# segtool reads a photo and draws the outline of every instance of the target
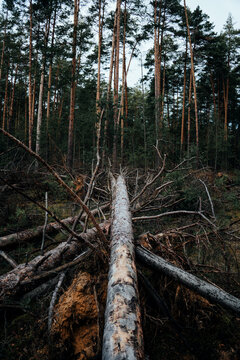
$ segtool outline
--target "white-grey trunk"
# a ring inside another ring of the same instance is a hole
[[[129,202],[126,185],[123,177],[119,176],[116,180],[112,179],[113,194],[112,217],[111,240],[111,255],[109,273],[107,299],[105,314],[105,323],[102,354],[102,359],[106,360],[115,359],[126,359],[131,360],[144,358],[143,351],[143,338],[140,317],[140,309],[137,282],[137,276],[135,262],[132,225],[131,218],[131,214],[129,210]]]
[[[37,121],[37,125],[36,144],[36,152],[39,156],[40,152],[40,141],[41,135],[42,117],[42,107],[43,97],[44,79],[44,67],[43,67],[41,72],[41,76],[39,94],[38,108]]]
[[[162,272],[168,276],[192,290],[196,292],[205,298],[237,313],[240,314],[240,299],[237,298],[209,283],[173,265],[160,257],[141,247],[136,247],[136,256],[143,262],[149,266],[154,269]]]

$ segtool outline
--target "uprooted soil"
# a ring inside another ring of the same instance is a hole
[[[72,350],[74,354],[74,358],[78,360],[88,359],[92,359],[99,355],[101,347],[103,310],[106,300],[106,296],[107,280],[106,276],[97,277],[85,272],[80,272],[76,277],[67,291],[61,296],[55,309],[55,313],[51,336],[58,340],[59,348],[66,346],[66,344],[72,345]]]

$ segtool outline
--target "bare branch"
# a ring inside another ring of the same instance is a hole
[[[34,157],[48,169],[50,173],[54,176],[59,184],[64,187],[71,197],[79,202],[83,209],[88,215],[91,220],[92,220],[93,224],[96,228],[100,238],[105,246],[108,247],[108,243],[106,238],[100,227],[96,221],[93,215],[89,209],[86,205],[76,193],[67,185],[50,165],[43,159],[37,154],[29,148],[23,143],[19,140],[7,132],[2,128],[0,128],[0,130],[3,134],[9,138],[17,144],[24,149]]]

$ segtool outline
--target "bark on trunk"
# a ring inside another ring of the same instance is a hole
[[[117,143],[118,121],[118,100],[119,78],[119,62],[120,40],[120,29],[121,7],[121,0],[117,0],[117,22],[116,39],[115,52],[114,73],[114,87],[113,108],[113,118],[114,124],[113,145],[113,156],[112,154],[113,162],[113,169],[116,170],[117,166]]]
[[[32,148],[32,132],[33,128],[32,109],[32,0],[30,0],[29,8],[30,14],[30,19],[29,38],[29,71],[28,75],[29,79],[29,137],[28,141],[29,141],[28,145],[31,150]]]
[[[113,190],[112,222],[111,237],[111,255],[109,273],[107,300],[105,315],[105,323],[103,343],[102,359],[106,360],[113,359],[143,359],[143,340],[140,317],[140,312],[139,299],[137,285],[137,276],[135,264],[132,226],[131,219],[131,214],[129,210],[129,201],[125,182],[122,176],[119,176],[117,180],[112,180]]]
[[[68,133],[68,142],[67,161],[67,165],[70,170],[72,169],[73,165],[73,148],[74,126],[74,118],[75,100],[76,78],[76,57],[77,35],[78,18],[79,12],[79,1],[75,0],[74,3],[74,28],[73,32],[72,59],[72,81],[71,85],[70,104],[69,126]]]
[[[0,300],[2,300],[7,294],[7,296],[16,294],[21,287],[31,282],[31,280],[36,280],[36,277],[40,279],[42,274],[45,272],[53,269],[65,260],[66,261],[70,260],[81,252],[82,244],[78,241],[74,241],[70,242],[64,242],[59,245],[55,248],[49,251],[43,255],[38,256],[28,263],[21,264],[11,271],[4,275],[0,276]],[[88,240],[93,244],[97,237],[97,233],[96,228],[92,228],[85,233],[81,233],[80,236]],[[102,230],[107,230],[110,225],[106,222],[100,225]]]
[[[143,248],[138,246],[136,249],[136,254],[137,258],[155,270],[160,271],[169,276],[178,282],[184,285],[209,300],[235,312],[240,314],[240,299],[237,298],[209,283],[171,264],[165,260]]]
[[[44,226],[39,226],[35,229],[30,229],[26,230],[16,233],[11,234],[6,236],[0,237],[0,248],[4,248],[8,246],[12,246],[19,243],[31,241],[42,235],[43,230]],[[58,222],[53,222],[48,224],[45,230],[45,233],[50,234],[55,233],[61,230],[61,226]],[[65,219],[61,221],[67,225],[75,224],[74,223],[78,216],[74,216],[76,217],[69,217]],[[109,207],[109,203],[104,205],[99,208],[92,210],[92,214],[95,215],[98,213],[99,209],[103,210]],[[86,218],[86,214],[82,214],[82,219]]]
[[[198,121],[198,112],[197,101],[196,84],[195,80],[194,63],[194,59],[192,45],[190,32],[188,20],[187,9],[186,4],[186,0],[184,0],[184,5],[186,21],[187,29],[188,34],[190,51],[191,57],[191,68],[193,85],[194,95],[195,113],[196,134],[196,138],[197,156],[197,161],[198,163],[199,147],[199,140]]]

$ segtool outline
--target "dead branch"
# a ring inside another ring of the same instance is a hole
[[[106,360],[113,359],[143,359],[143,342],[140,317],[141,314],[140,309],[137,285],[137,278],[134,257],[133,234],[131,220],[131,214],[129,210],[129,201],[125,182],[123,177],[119,176],[116,180],[112,179],[113,198],[112,213],[111,244],[111,255],[106,308],[105,313],[105,323],[102,354],[102,359]]]
[[[166,156],[167,155],[164,155],[162,167],[161,168],[155,177],[150,181],[146,183],[146,184],[139,193],[139,194],[134,197],[130,202],[130,205],[134,204],[139,197],[142,196],[145,191],[160,177],[165,168]]]
[[[216,220],[216,218],[213,204],[209,191],[204,181],[200,179],[198,180],[204,185],[209,201],[211,207],[212,215],[214,219],[215,222]]]
[[[66,189],[66,190],[73,199],[77,200],[92,221],[97,231],[99,236],[102,241],[102,245],[107,247],[107,240],[105,236],[100,227],[96,221],[94,216],[86,205],[76,193],[67,185],[50,165],[43,159],[19,140],[6,131],[2,128],[0,128],[0,130],[2,133],[28,152],[47,168],[50,173],[54,176],[59,184]]]
[[[1,256],[14,268],[18,267],[17,266],[17,264],[14,259],[13,259],[3,251],[0,251],[0,256]]]
[[[138,259],[155,270],[163,272],[166,275],[170,277],[209,300],[235,312],[240,315],[240,299],[233,296],[221,289],[204,281],[193,275],[171,264],[167,261],[145,249],[137,245],[136,250],[136,254]]]
[[[70,228],[64,223],[51,211],[44,206],[21,191],[17,189],[13,188],[13,189],[27,199],[35,204],[40,208],[51,216],[56,222],[60,224],[62,228],[66,230],[71,236],[76,238],[79,240],[83,240],[77,233]],[[89,242],[88,239],[86,239],[84,240],[88,246],[94,250],[96,250],[101,258],[103,257],[103,255],[100,250]],[[99,243],[100,249],[102,246],[103,245]],[[9,184],[10,188],[11,187],[13,186]],[[2,179],[4,182],[6,181]]]
[[[210,221],[202,212],[198,211],[191,211],[183,210],[180,210],[176,211],[166,212],[161,214],[149,216],[136,217],[132,218],[132,221],[147,221],[161,218],[161,217],[173,215],[185,214],[186,215],[197,215],[201,217],[206,221],[212,226],[215,228],[217,228],[215,224]]]
[[[64,271],[63,273],[60,274],[58,282],[53,293],[49,308],[48,317],[48,331],[50,334],[52,324],[53,314],[54,306],[56,302],[57,296],[58,293],[64,279],[65,275]]]
[[[43,231],[43,226],[39,226],[35,229],[32,229],[26,230],[1,237],[0,238],[0,248],[4,248],[5,247],[10,246],[24,242],[30,241],[36,238],[41,236]],[[47,225],[45,232],[47,234],[55,233],[61,230],[62,228],[61,224],[60,224],[56,222],[52,222]],[[74,221],[79,217],[77,216],[73,217],[69,217],[62,220],[61,221],[61,222],[67,224],[65,225],[70,225],[74,223]],[[100,209],[103,210],[109,207],[109,203],[108,203],[101,206]],[[96,215],[98,212],[98,208],[96,208],[92,210],[93,215]],[[87,215],[85,213],[82,218],[84,219]]]

